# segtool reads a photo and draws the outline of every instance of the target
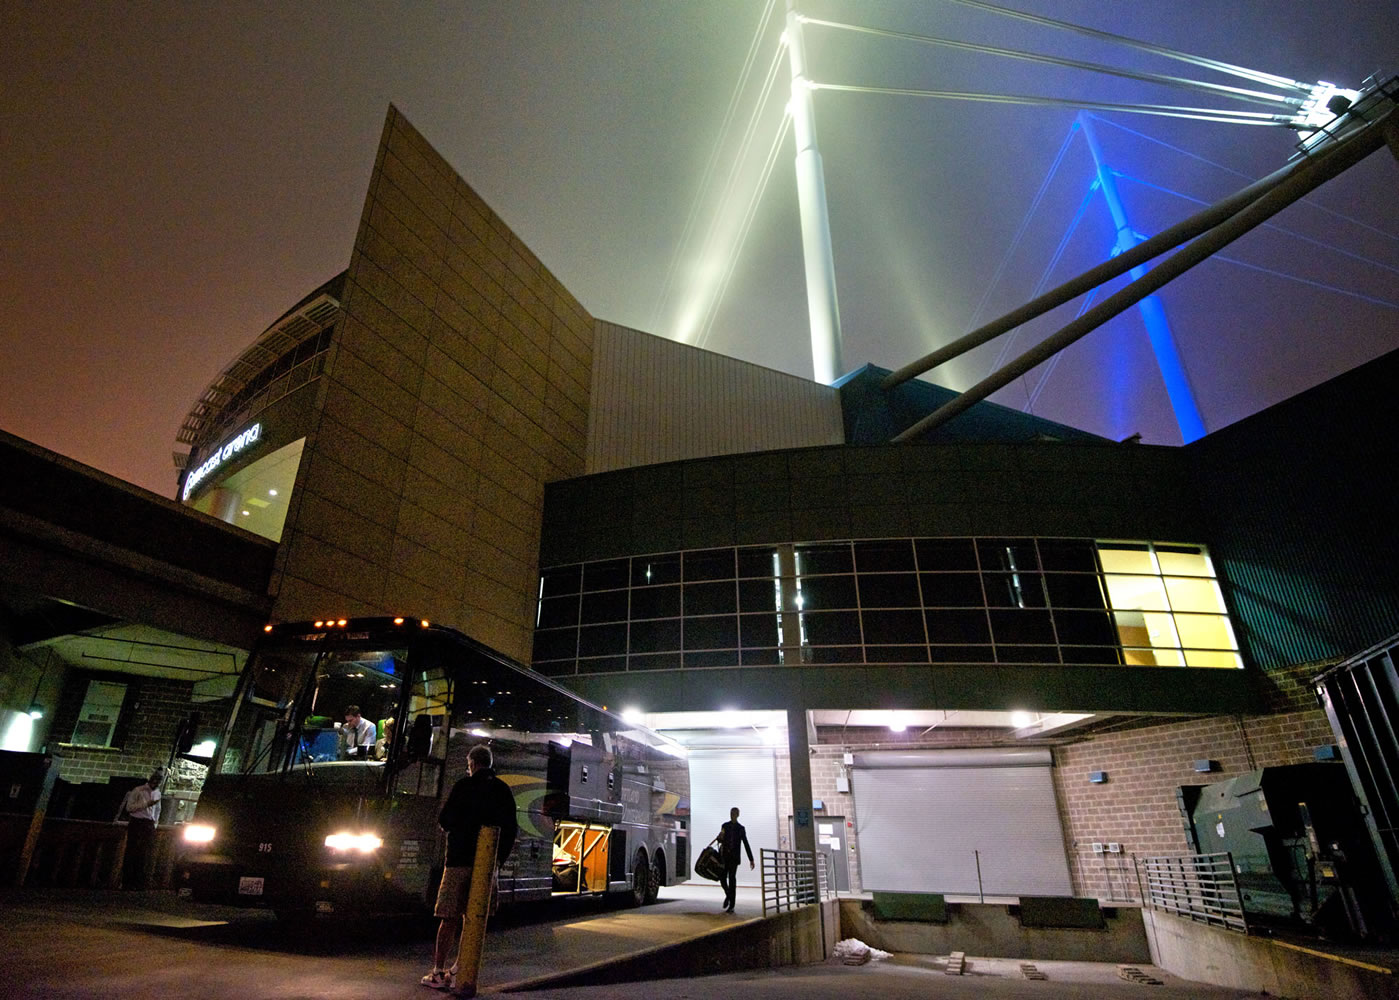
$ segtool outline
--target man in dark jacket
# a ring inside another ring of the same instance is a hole
[[[515,801],[509,786],[494,773],[491,750],[483,744],[471,747],[467,759],[468,775],[455,783],[439,815],[439,824],[447,833],[446,860],[434,913],[440,920],[434,951],[434,968],[421,982],[435,989],[451,989],[453,977],[447,967],[449,955],[461,934],[479,832],[483,826],[494,826],[500,829],[496,860],[497,865],[505,860],[513,846],[518,830]],[[495,882],[493,872],[491,884],[494,893]]]
[[[755,867],[752,852],[746,836],[746,830],[738,821],[739,811],[738,807],[732,807],[730,821],[723,824],[718,838],[720,859],[723,865],[723,871],[720,881],[725,893],[723,909],[731,914],[734,910],[736,889],[736,872],[741,862],[740,845],[747,854],[751,870]]]

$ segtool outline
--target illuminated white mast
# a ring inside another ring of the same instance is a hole
[[[844,374],[841,357],[841,337],[832,248],[821,155],[817,146],[813,101],[806,77],[806,63],[800,20],[792,0],[787,0],[786,31],[785,36],[791,71],[791,96],[789,110],[792,118],[796,149],[796,176],[802,234],[814,374],[816,382],[831,385]]]

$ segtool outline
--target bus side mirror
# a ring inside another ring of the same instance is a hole
[[[430,751],[432,730],[432,717],[422,713],[414,719],[408,738],[406,755],[409,760],[419,760],[427,757]]]

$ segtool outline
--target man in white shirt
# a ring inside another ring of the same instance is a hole
[[[125,796],[116,819],[126,818],[128,824],[122,883],[124,889],[146,889],[150,861],[161,808],[161,785],[165,776],[163,767],[156,766],[152,771],[145,783],[133,787]]]
[[[347,758],[367,758],[375,742],[377,732],[375,724],[362,717],[358,705],[346,706],[344,717],[345,749]]]

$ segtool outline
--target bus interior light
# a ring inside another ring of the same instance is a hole
[[[186,824],[183,833],[183,838],[187,843],[198,844],[207,844],[214,839],[216,831],[215,827],[205,824]]]
[[[381,847],[383,843],[382,839],[372,833],[353,833],[346,831],[342,831],[327,836],[324,844],[334,850],[341,851],[357,850],[362,853],[370,853]]]

